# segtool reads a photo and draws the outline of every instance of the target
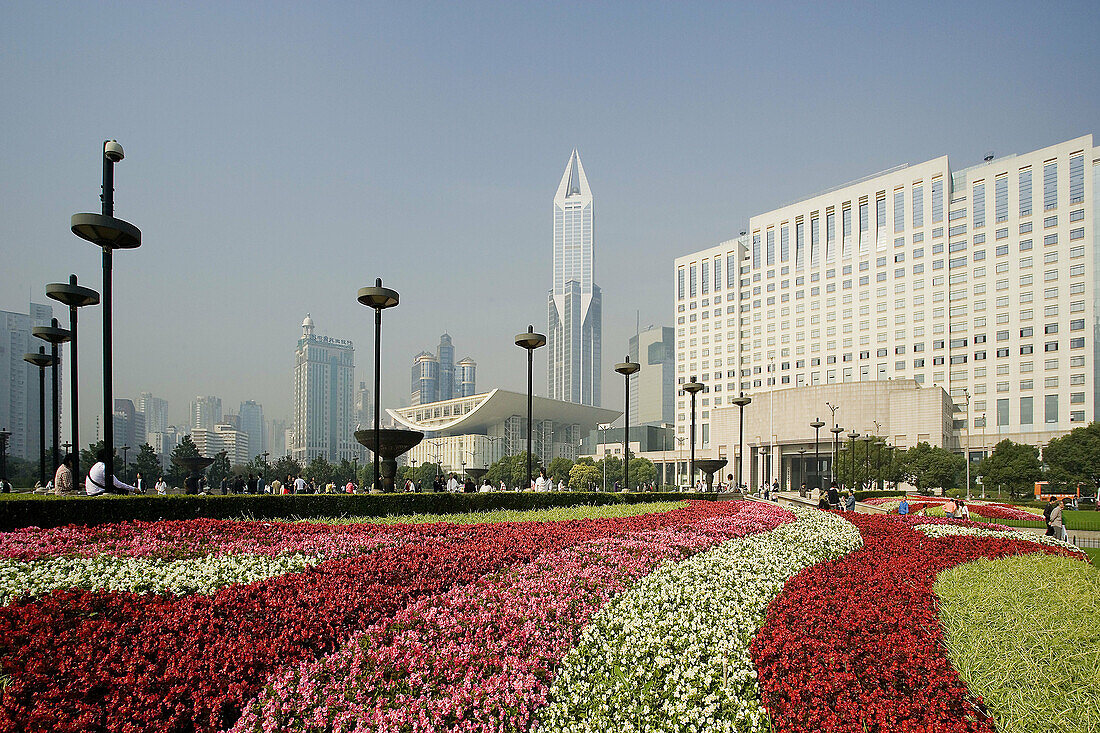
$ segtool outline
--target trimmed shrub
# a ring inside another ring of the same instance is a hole
[[[636,493],[570,492],[502,492],[479,494],[430,493],[274,495],[194,495],[12,498],[0,502],[0,531],[32,526],[47,528],[72,524],[87,525],[133,521],[181,520],[200,518],[226,519],[239,518],[262,519],[285,519],[353,516],[386,516],[420,514],[450,514],[488,511],[502,509],[519,511],[578,505],[601,505],[691,499],[714,500],[715,494],[659,492]]]
[[[869,498],[900,496],[904,495],[906,492],[899,490],[884,490],[880,491],[876,490],[868,490],[866,491],[856,491],[855,496],[857,501],[863,501]]]

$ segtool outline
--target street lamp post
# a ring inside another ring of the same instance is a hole
[[[834,435],[833,448],[833,454],[831,459],[830,472],[830,479],[831,483],[837,483],[837,474],[836,467],[839,456],[839,436],[845,429],[841,426],[835,424],[830,430]]]
[[[676,440],[678,445],[678,450],[676,470],[676,476],[677,488],[679,491],[680,485],[680,481],[679,477],[681,468],[680,467],[683,461],[683,445],[686,439],[684,436],[676,436]]]
[[[380,404],[381,400],[380,389],[381,314],[384,309],[394,307],[399,304],[399,294],[394,290],[383,287],[382,278],[376,278],[376,285],[360,288],[357,294],[357,301],[364,305],[375,310],[375,344],[374,405],[374,447],[373,452],[374,472],[373,481],[377,490],[382,491],[382,484],[380,470]]]
[[[69,307],[70,357],[69,362],[70,384],[70,401],[71,443],[75,454],[72,468],[74,488],[80,486],[80,446],[78,434],[78,387],[77,328],[78,324],[77,311],[82,307],[99,304],[99,295],[92,289],[78,285],[77,275],[71,274],[68,283],[50,283],[45,288],[46,296],[60,302]]]
[[[71,229],[74,234],[100,247],[102,252],[103,288],[103,411],[103,429],[105,456],[105,475],[109,482],[114,474],[112,314],[112,258],[114,249],[135,249],[141,245],[141,231],[134,225],[114,217],[113,181],[115,164],[124,158],[123,148],[117,141],[109,140],[104,142],[102,150],[102,175],[101,214],[83,213],[74,214],[71,218]]]
[[[127,471],[128,467],[128,452],[132,447],[128,445],[120,446],[120,450],[122,450],[124,456],[124,460],[122,470],[122,475],[124,476],[124,480],[128,480],[128,475]]]
[[[751,401],[751,397],[746,397],[742,390],[737,398],[731,400],[739,409],[739,419],[738,452],[735,470],[736,491],[741,491],[741,480],[743,456],[743,445],[744,409]]]
[[[0,492],[4,493],[8,493],[7,470],[7,443],[12,433],[3,428],[0,432]]]
[[[40,422],[40,485],[44,487],[46,483],[46,472],[45,465],[46,461],[45,416],[44,402],[45,396],[45,368],[53,364],[53,357],[45,353],[45,347],[39,347],[39,351],[35,353],[28,353],[24,354],[24,360],[39,368],[40,394],[39,414]]]
[[[799,469],[800,478],[799,487],[799,492],[800,496],[806,496],[803,487],[805,477],[804,454],[808,451],[804,448],[799,448],[798,453],[800,454]]]
[[[854,490],[855,468],[855,451],[854,449],[855,441],[861,434],[857,431],[853,430],[849,432],[851,457],[851,474],[849,483],[847,488]]]
[[[964,389],[964,395],[966,402],[966,450],[965,454],[966,474],[966,492],[967,500],[971,499],[970,472],[970,444],[969,431],[970,427],[969,406],[971,397],[968,389]]]
[[[615,371],[624,376],[624,450],[623,473],[623,487],[629,489],[628,473],[629,453],[629,384],[630,376],[640,371],[640,364],[629,360],[631,356],[627,355],[624,362],[615,365]]]
[[[268,458],[270,454],[268,451],[263,451],[260,455],[263,459],[263,482],[266,487],[267,485]],[[355,461],[357,461],[357,456],[355,456]]]
[[[527,416],[527,445],[526,468],[526,484],[525,489],[529,489],[531,485],[532,463],[533,379],[533,352],[546,344],[546,336],[535,332],[530,324],[527,332],[516,335],[515,340],[516,345],[526,350],[528,358],[528,385]]]
[[[53,318],[50,326],[33,327],[32,334],[36,337],[46,341],[51,344],[52,371],[52,449],[53,467],[59,466],[60,460],[58,452],[60,441],[59,433],[60,423],[59,388],[59,381],[58,366],[60,362],[59,353],[59,345],[70,340],[70,332],[59,327],[58,319]]]
[[[690,395],[691,405],[690,440],[690,457],[688,482],[694,482],[695,472],[696,417],[696,395],[705,389],[705,385],[697,381],[696,377],[693,375],[688,382],[683,385],[682,390]]]
[[[986,413],[982,412],[981,425],[982,431],[981,436],[982,454],[984,460],[986,451],[985,435],[986,419]],[[981,499],[985,499],[985,483],[983,479]]]
[[[820,468],[819,445],[819,430],[825,423],[816,417],[815,420],[809,424],[815,430],[814,471],[814,483],[816,483],[818,489],[821,489],[820,482],[821,475]]]
[[[864,436],[865,448],[864,464],[866,473],[870,479],[871,472],[870,463],[870,447],[873,437],[874,436],[868,435]],[[871,481],[871,485],[873,486],[873,481]]]

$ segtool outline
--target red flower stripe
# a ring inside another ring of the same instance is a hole
[[[211,596],[149,596],[111,592],[62,591],[0,608],[0,673],[8,679],[0,694],[0,730],[57,731],[211,731],[229,727],[238,719],[243,703],[255,696],[267,678],[290,666],[332,652],[344,638],[398,612],[410,603],[544,553],[628,531],[652,531],[694,519],[730,514],[729,504],[702,502],[683,510],[625,518],[524,524],[428,525],[388,528],[399,543],[355,557],[327,561],[308,571],[222,589]]]
[[[994,727],[979,699],[975,699],[949,660],[943,646],[933,585],[939,571],[974,560],[1037,552],[1036,544],[1012,539],[955,537],[935,539],[920,534],[893,516],[848,514],[844,517],[861,528],[865,547],[836,560],[809,567],[788,581],[782,593],[770,605],[767,621],[750,647],[759,677],[762,699],[778,733],[816,730],[845,733],[927,732],[946,733],[958,731],[993,733]],[[1073,557],[1069,550],[1043,547],[1041,551]]]

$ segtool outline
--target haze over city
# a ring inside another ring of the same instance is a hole
[[[84,284],[100,289],[100,251],[68,232],[71,213],[98,210],[101,142],[116,138],[127,151],[116,171],[116,214],[142,228],[143,246],[115,256],[115,396],[135,398],[143,390],[169,400],[171,420],[181,422],[194,395],[219,395],[230,412],[242,400],[260,401],[268,418],[289,418],[295,345],[308,312],[320,334],[355,341],[356,382],[372,380],[373,314],[355,302],[356,290],[380,277],[401,294],[402,304],[384,315],[383,406],[408,403],[410,360],[449,332],[461,356],[478,360],[478,388],[525,389],[525,357],[512,338],[530,324],[544,331],[551,276],[552,197],[573,148],[579,149],[596,203],[595,280],[603,290],[603,365],[620,362],[637,324],[672,325],[674,258],[736,236],[752,215],[844,181],[947,154],[959,166],[1100,131],[1098,84],[1100,13],[1095,3],[822,6],[422,4],[146,5],[4,3],[0,76],[7,147],[0,185],[6,227],[0,247],[0,310],[25,312],[29,300],[44,304],[43,286],[77,273]],[[90,438],[101,410],[100,315],[94,311],[81,320],[82,431]],[[607,375],[603,405],[621,404],[621,383]],[[545,356],[535,358],[535,391],[546,394]]]

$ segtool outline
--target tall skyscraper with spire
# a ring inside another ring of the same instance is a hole
[[[548,296],[548,390],[549,398],[595,406],[601,405],[601,370],[602,298],[600,288],[593,283],[594,261],[594,226],[593,199],[578,152],[574,148],[554,198],[554,228],[553,287]]]

